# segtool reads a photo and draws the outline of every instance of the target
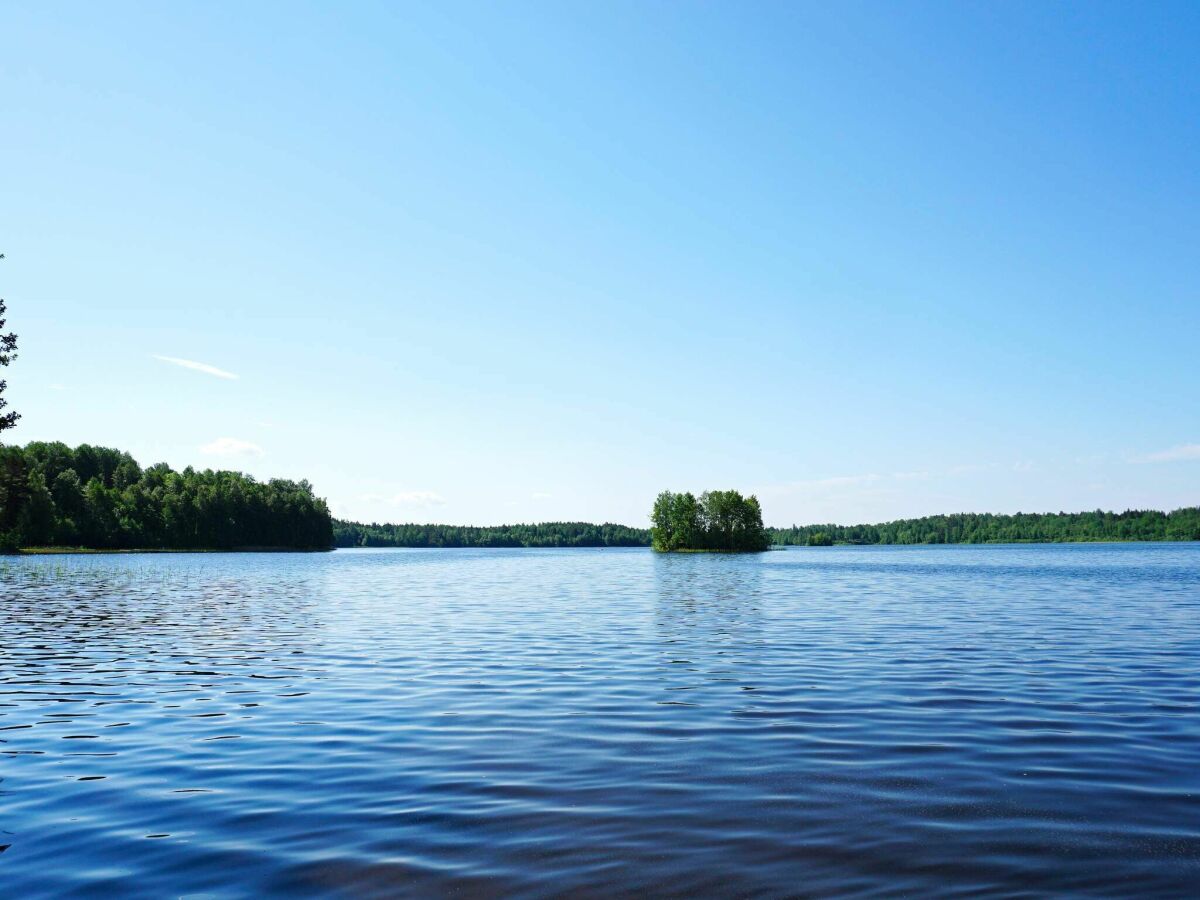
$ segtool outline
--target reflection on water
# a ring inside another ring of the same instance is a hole
[[[22,558],[0,562],[0,896],[125,895],[667,894],[1048,893],[1189,895],[1200,876],[1200,545],[822,549],[743,556],[656,556],[644,550],[344,551],[326,555],[173,555]]]

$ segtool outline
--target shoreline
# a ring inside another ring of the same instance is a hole
[[[750,554],[769,552],[773,548],[769,547],[763,550],[749,550],[727,549],[703,548],[681,548],[665,551],[655,550],[655,552],[665,555],[674,554],[729,554],[733,555]]]
[[[244,547],[228,548],[97,548],[75,547],[29,547],[20,549],[15,555],[43,556],[48,555],[94,555],[139,554],[202,554],[225,553],[316,553],[331,552],[337,548]]]
[[[377,546],[336,546],[325,548],[254,547],[218,548],[115,548],[59,547],[27,547],[0,556],[104,555],[161,554],[299,553],[329,553],[341,550],[541,550],[568,549],[633,549],[650,550],[661,555],[694,554],[749,555],[797,548],[815,550],[840,548],[907,547],[912,548],[1053,545],[1076,544],[1195,544],[1199,541],[1186,539],[1108,539],[1026,540],[924,543],[857,543],[841,542],[830,545],[776,544],[762,551],[706,549],[681,549],[669,551],[654,551],[650,545],[536,545],[514,546],[425,546],[403,545]]]

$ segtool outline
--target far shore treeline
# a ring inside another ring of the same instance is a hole
[[[177,473],[163,462],[143,470],[127,452],[85,444],[73,449],[62,443],[34,442],[22,447],[0,445],[0,551],[10,552],[21,547],[78,547],[94,549],[329,549],[333,542],[331,517],[324,500],[315,497],[308,482],[273,479],[264,483],[237,472],[187,469]]]
[[[975,543],[1024,543],[1138,541],[1200,541],[1200,506],[1165,513],[1160,511],[1092,512],[1000,515],[986,514],[955,514],[909,519],[873,525],[815,525],[764,529],[773,545],[819,546],[833,544],[873,545]],[[652,531],[619,525],[572,522],[474,527],[433,524],[366,524],[334,520],[335,543],[339,547],[567,547],[651,546]]]
[[[964,513],[899,520],[881,524],[845,526],[828,524],[771,529],[773,542],[785,545],[857,544],[861,545],[892,544],[1021,543],[1131,541],[1200,541],[1200,507],[1188,507],[1168,513],[1152,510],[1132,510],[1120,513],[1097,510],[1088,512],[1003,515]]]
[[[366,524],[332,519],[325,501],[315,496],[309,482],[274,479],[263,482],[238,472],[185,469],[178,473],[163,462],[143,469],[127,452],[88,445],[71,448],[60,442],[32,442],[23,447],[0,444],[0,552],[39,547],[55,548],[183,550],[286,549],[320,550],[335,547],[644,547],[653,544],[653,530],[609,523],[559,522],[478,527],[435,524]],[[666,549],[763,549],[763,545],[831,545],[1140,541],[1200,541],[1200,507],[1181,508],[1169,513],[1151,510],[1003,515],[962,513],[901,520],[873,525],[820,525],[762,528],[757,501],[732,492],[713,492],[687,502],[688,494],[664,494],[656,503],[654,520]]]
[[[649,530],[608,523],[598,525],[581,522],[551,522],[536,524],[518,524],[482,527],[432,524],[366,524],[334,520],[335,545],[339,547],[480,548],[529,547],[630,547],[647,546],[650,541]]]

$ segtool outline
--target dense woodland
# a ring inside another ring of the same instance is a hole
[[[919,518],[872,525],[819,525],[764,529],[768,543],[777,545],[886,544],[1200,540],[1200,507],[1169,512],[1147,511],[999,515],[985,514],[959,514]],[[612,524],[560,523],[474,527],[428,524],[363,524],[334,520],[335,544],[340,547],[559,547],[650,546],[653,531]],[[664,547],[675,549],[716,549],[704,545],[730,542],[703,535],[700,498],[674,494],[669,502],[676,506],[664,523],[676,537],[664,536]],[[760,550],[758,542],[744,539],[742,543]]]
[[[707,550],[711,551],[754,552],[768,549],[772,541],[762,522],[761,508],[756,496],[744,497],[735,490],[704,492],[698,498],[690,493],[662,492],[655,501],[651,516],[653,526],[651,530],[652,546],[659,552]]]
[[[47,546],[111,549],[226,549],[251,548],[329,549],[333,542],[331,519],[325,501],[314,496],[309,483],[274,479],[263,483],[237,472],[187,469],[177,473],[163,462],[143,470],[128,453],[85,444],[73,449],[62,443],[33,442],[24,447],[0,446],[0,549]]]
[[[1021,542],[1154,541],[1181,541],[1200,540],[1200,506],[1170,512],[1132,510],[1121,513],[1098,511],[1092,512],[1000,515],[967,513],[908,519],[873,525],[814,525],[770,530],[775,544],[818,545],[831,543],[872,544],[1012,543]]]
[[[649,530],[607,523],[599,525],[580,522],[558,522],[481,527],[426,524],[363,524],[334,520],[335,545],[342,547],[565,547],[644,546],[649,543]]]
[[[1168,512],[1146,511],[998,515],[955,514],[856,526],[820,525],[763,529],[758,501],[731,491],[694,495],[663,493],[655,503],[652,530],[607,523],[558,522],[480,527],[427,524],[365,524],[332,520],[325,504],[306,481],[271,480],[264,483],[237,472],[187,469],[177,473],[164,463],[142,469],[129,454],[109,448],[34,442],[22,447],[0,445],[0,551],[26,547],[84,547],[98,549],[194,549],[376,547],[628,547],[653,545],[662,550],[760,550],[769,545],[910,544],[1108,541],[1200,541],[1200,506]]]

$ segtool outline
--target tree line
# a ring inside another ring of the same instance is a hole
[[[869,544],[936,544],[981,543],[1140,541],[1200,541],[1200,507],[1189,507],[1167,513],[1153,510],[1130,510],[1120,513],[1097,510],[1089,512],[998,515],[965,513],[898,520],[882,524],[845,526],[828,524],[771,529],[772,541],[781,545]]]
[[[23,447],[0,445],[0,551],[36,546],[106,549],[227,549],[250,548],[321,549],[332,547],[654,547],[661,550],[761,550],[773,545],[996,543],[1099,541],[1200,541],[1200,506],[1167,513],[1153,510],[1000,515],[963,513],[849,526],[828,524],[764,529],[758,500],[730,490],[700,494],[663,492],[655,502],[651,530],[610,523],[556,522],[479,527],[431,524],[366,524],[332,519],[326,505],[307,481],[273,480],[261,482],[239,472],[185,469],[179,473],[162,463],[143,469],[127,452],[84,444],[73,449],[60,442],[32,442]]]
[[[767,550],[771,544],[771,537],[763,525],[761,507],[756,497],[743,497],[737,490],[704,492],[698,498],[689,492],[679,493],[664,491],[657,497],[651,514],[652,526],[651,533],[653,549],[662,552],[701,550],[750,552]]]
[[[659,531],[661,550],[760,549],[772,545],[995,543],[1104,541],[1175,541],[1200,540],[1200,507],[1167,512],[1145,511],[999,515],[987,514],[961,514],[925,517],[872,525],[816,525],[761,529],[761,508],[755,513],[750,500],[734,492],[711,492],[708,498],[667,492],[656,501],[652,522]],[[337,547],[552,547],[653,546],[655,531],[607,523],[560,522],[482,527],[429,524],[367,524],[334,519],[334,539]],[[739,525],[734,510],[746,517]]]
[[[552,522],[536,524],[520,524],[483,527],[428,524],[366,524],[334,520],[334,543],[339,547],[433,547],[437,548],[470,547],[621,547],[644,546],[649,543],[649,530],[608,523],[599,525],[580,522]]]
[[[21,447],[0,445],[0,549],[11,551],[21,547],[82,547],[98,549],[329,549],[333,543],[332,522],[325,500],[315,497],[309,482],[273,479],[264,483],[239,472],[185,469],[178,473],[163,462],[143,469],[127,452],[84,444],[73,449],[60,442],[33,442]]]

